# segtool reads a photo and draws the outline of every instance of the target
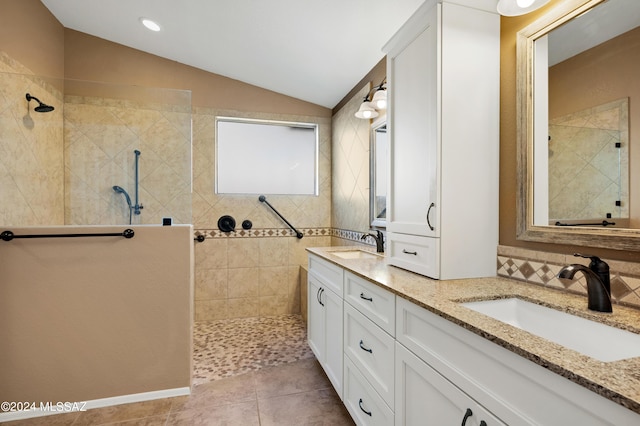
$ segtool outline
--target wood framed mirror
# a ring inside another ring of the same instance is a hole
[[[640,99],[640,4],[637,0],[565,0],[517,34],[517,121],[518,157],[517,239],[530,241],[640,251],[640,183],[640,126],[640,108],[633,108]]]

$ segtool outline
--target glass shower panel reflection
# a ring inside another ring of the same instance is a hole
[[[187,91],[126,86],[67,80],[65,84],[65,223],[77,225],[114,224],[162,224],[162,218],[171,217],[175,223],[191,223],[191,93]]]

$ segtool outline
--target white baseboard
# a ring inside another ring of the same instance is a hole
[[[91,409],[117,405],[181,396],[190,395],[191,391],[189,387],[177,388],[118,396],[78,402],[49,402],[45,408],[39,408],[18,411],[0,412],[0,423],[16,420],[73,412],[74,411],[85,411]],[[47,402],[33,404],[46,406]]]

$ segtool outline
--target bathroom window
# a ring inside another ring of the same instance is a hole
[[[318,129],[316,124],[216,117],[216,193],[225,194],[271,194],[294,195],[318,195],[317,174]]]

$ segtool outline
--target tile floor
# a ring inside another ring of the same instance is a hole
[[[258,425],[262,426],[299,425],[353,425],[353,422],[323,371],[313,356],[304,358],[310,351],[306,343],[306,331],[299,316],[289,316],[284,318],[243,321],[227,324],[218,324],[215,339],[207,339],[207,331],[213,324],[196,324],[194,334],[194,357],[202,353],[202,357],[193,361],[201,372],[200,383],[193,386],[191,395],[94,409],[85,412],[65,414],[4,423],[11,426],[106,425],[146,426],[175,425]],[[216,359],[210,345],[212,341],[224,348],[222,356]],[[217,363],[225,372],[219,374],[205,366],[209,362]],[[236,369],[230,360],[252,358],[252,362],[239,362]],[[259,340],[258,336],[267,334],[267,338]],[[283,345],[289,338],[293,345]],[[278,356],[278,348],[282,349],[282,357]],[[248,346],[247,342],[259,342]]]

